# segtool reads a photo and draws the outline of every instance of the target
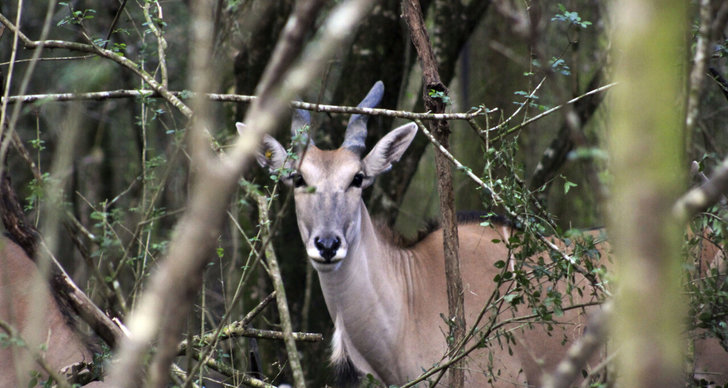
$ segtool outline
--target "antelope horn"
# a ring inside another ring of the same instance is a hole
[[[313,141],[312,138],[309,142],[309,134],[308,130],[304,131],[299,131],[306,126],[310,126],[310,114],[307,110],[295,109],[293,112],[291,126],[291,131],[292,139],[294,143],[296,149],[300,150],[306,146],[307,142],[313,145]]]
[[[365,142],[367,135],[367,123],[369,116],[361,114],[353,114],[350,119],[345,133],[345,137],[342,146],[360,155],[364,154],[365,148]],[[382,81],[377,81],[370,90],[365,98],[358,105],[359,108],[373,108],[377,106],[383,97],[384,87]]]

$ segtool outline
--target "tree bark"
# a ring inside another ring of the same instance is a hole
[[[450,327],[448,342],[451,357],[455,356],[454,352],[459,342],[464,338],[465,330],[464,298],[458,253],[458,235],[455,211],[451,166],[445,155],[436,151],[435,157],[443,232],[443,238],[448,301],[448,323]],[[433,113],[441,113],[445,111],[448,90],[441,82],[434,53],[426,29],[418,0],[404,0],[402,4],[403,14],[409,28],[412,41],[417,51],[423,71],[423,96],[427,110]],[[449,123],[444,120],[433,120],[430,125],[435,138],[447,151],[449,148]],[[462,361],[452,365],[449,371],[449,386],[457,388],[464,386],[464,372]]]

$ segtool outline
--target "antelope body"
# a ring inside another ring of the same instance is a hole
[[[0,236],[0,319],[15,328],[20,336],[26,343],[22,346],[13,345],[9,347],[4,346],[0,348],[0,387],[9,387],[26,386],[31,377],[31,371],[37,371],[41,377],[46,376],[42,368],[29,357],[28,350],[41,354],[50,368],[57,371],[76,363],[93,361],[93,356],[84,343],[68,325],[50,291],[46,281],[38,270],[35,264],[18,245],[6,238]],[[103,383],[95,382],[85,386],[101,387]]]
[[[362,200],[362,190],[372,184],[374,178],[389,169],[403,154],[415,136],[418,127],[412,123],[398,127],[381,139],[366,156],[362,157],[365,146],[367,115],[352,115],[342,146],[335,150],[320,150],[309,140],[309,147],[296,149],[300,160],[289,159],[283,146],[270,136],[263,139],[264,150],[258,156],[258,162],[272,171],[291,171],[280,178],[284,183],[293,187],[298,226],[309,258],[317,271],[328,310],[335,326],[332,342],[332,362],[343,367],[351,364],[360,375],[369,374],[387,385],[404,383],[446,358],[448,326],[440,315],[447,312],[442,233],[436,230],[411,247],[403,248],[392,242],[387,233],[373,223]],[[563,357],[571,340],[579,337],[584,329],[584,309],[574,309],[555,319],[566,324],[549,334],[542,325],[519,329],[515,323],[504,328],[513,330],[516,343],[507,346],[505,340],[492,340],[488,347],[474,351],[466,364],[466,385],[470,387],[510,387],[539,384],[543,372],[550,373]],[[487,228],[472,222],[459,225],[459,251],[464,290],[467,327],[472,327],[479,313],[497,287],[493,279],[502,271],[494,265],[497,261],[508,262],[512,256],[505,244],[511,232],[509,225],[495,223]],[[383,96],[383,85],[378,81],[358,107],[375,107]],[[308,112],[295,111],[291,128],[294,133],[309,123]],[[574,305],[597,300],[591,293],[573,297]],[[500,314],[502,319],[531,313],[523,309]],[[500,286],[501,297],[509,291],[506,286]],[[587,281],[577,274],[576,282]],[[448,386],[444,378],[440,384]]]

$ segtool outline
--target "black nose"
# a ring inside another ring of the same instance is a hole
[[[327,262],[331,260],[335,255],[337,251],[341,244],[340,238],[336,237],[325,237],[321,238],[317,237],[314,240],[314,244],[319,251],[321,255]]]

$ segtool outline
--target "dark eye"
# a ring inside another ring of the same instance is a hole
[[[357,173],[353,178],[352,183],[351,181],[351,186],[359,188],[362,185],[364,176],[363,175],[362,173]]]
[[[300,173],[296,173],[292,175],[292,177],[293,183],[295,188],[306,186],[306,183],[303,177]]]

